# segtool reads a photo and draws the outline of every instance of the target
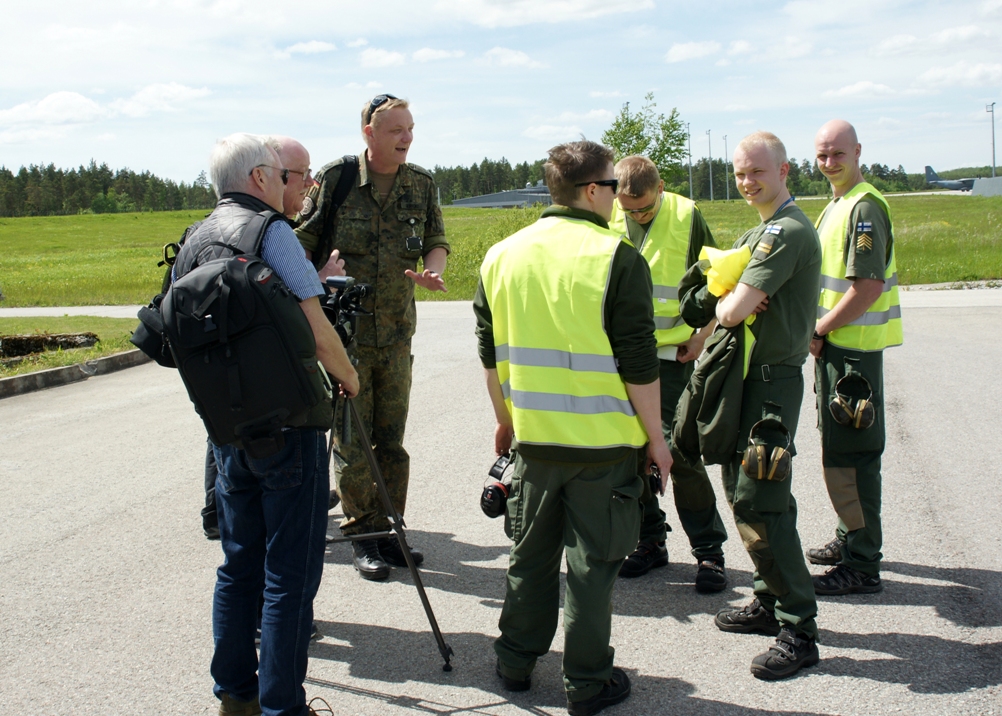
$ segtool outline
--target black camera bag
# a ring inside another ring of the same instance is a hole
[[[331,398],[331,386],[323,368],[317,362],[315,337],[298,299],[258,254],[265,227],[276,214],[261,211],[243,230],[248,239],[226,246],[235,256],[214,259],[194,268],[172,283],[159,306],[169,348],[189,395],[213,443],[235,445],[256,458],[269,457],[284,446],[281,428],[304,425],[313,406]]]

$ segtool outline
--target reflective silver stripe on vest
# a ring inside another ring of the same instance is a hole
[[[828,290],[843,294],[846,293],[853,284],[853,280],[847,279],[839,279],[822,274],[821,281],[821,289]],[[893,287],[898,285],[898,276],[895,272],[891,278],[884,281],[882,292],[885,293],[891,290]]]
[[[623,400],[607,395],[591,396],[583,397],[570,395],[532,392],[511,390],[511,398],[513,406],[520,409],[591,415],[606,413],[621,413],[631,417],[636,415],[635,410],[629,400]]]
[[[886,311],[865,313],[859,318],[846,325],[853,326],[873,326],[886,324],[891,320],[901,318],[901,310],[900,306],[892,306]],[[819,320],[831,310],[818,306],[818,316]]]
[[[654,298],[660,298],[672,300],[678,300],[678,290],[677,286],[653,285],[653,294]]]
[[[680,316],[672,317],[665,317],[655,316],[654,321],[656,330],[668,330],[685,323],[684,319]]]
[[[506,380],[501,384],[501,388],[503,396],[506,399],[510,398],[510,380]]]
[[[509,361],[511,365],[534,367],[544,367],[561,368],[577,371],[612,373],[618,373],[615,357],[606,355],[573,353],[554,349],[546,349],[511,347],[507,344],[495,347],[496,361]]]

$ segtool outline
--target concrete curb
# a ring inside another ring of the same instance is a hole
[[[151,359],[139,350],[135,349],[83,363],[0,379],[0,399],[84,380],[94,375],[101,375],[150,362]]]

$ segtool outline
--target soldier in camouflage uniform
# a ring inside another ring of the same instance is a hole
[[[409,457],[403,445],[411,382],[411,339],[416,329],[415,284],[430,290],[446,290],[442,277],[449,249],[432,176],[424,169],[405,161],[413,135],[413,120],[406,101],[381,94],[365,104],[362,111],[362,132],[368,149],[358,157],[358,177],[335,217],[327,217],[335,187],[346,165],[341,158],[324,167],[317,176],[319,183],[307,197],[296,233],[322,278],[338,259],[333,255],[336,248],[348,274],[375,289],[362,306],[373,314],[359,318],[356,351],[362,391],[355,400],[397,513],[404,513],[409,473]],[[337,489],[346,515],[340,530],[346,535],[386,530],[390,527],[361,447],[357,441],[339,448],[348,465],[336,471]],[[405,567],[406,562],[396,538],[353,541],[354,565],[364,579],[386,580],[390,565]],[[420,552],[411,550],[417,564],[424,560]],[[423,260],[423,272],[416,271],[419,258]]]

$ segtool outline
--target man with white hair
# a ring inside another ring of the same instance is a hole
[[[211,665],[215,694],[220,700],[219,714],[227,716],[314,714],[306,703],[303,683],[306,674],[313,601],[321,579],[325,546],[329,476],[325,434],[332,421],[332,405],[323,401],[312,410],[303,426],[283,428],[284,446],[273,456],[260,460],[234,445],[212,446],[219,473],[216,484],[220,539],[226,560],[218,570],[213,607],[214,654]],[[341,392],[351,397],[358,393],[358,376],[318,301],[324,289],[282,213],[290,173],[263,137],[236,133],[217,142],[210,159],[211,178],[219,200],[211,215],[188,236],[173,268],[176,280],[209,260],[232,255],[244,229],[259,212],[274,212],[260,245],[260,256],[296,296],[314,334],[317,360],[340,383]],[[255,651],[255,627],[262,584],[265,596],[261,624],[260,660]]]
[[[748,606],[720,611],[714,620],[720,630],[740,633],[757,632],[777,636],[774,645],[752,660],[751,671],[756,678],[782,679],[818,662],[816,613],[817,607],[812,581],[802,553],[796,524],[797,506],[791,491],[793,443],[804,393],[803,369],[814,329],[816,303],[820,288],[821,250],[816,230],[794,201],[786,185],[789,165],[784,144],[772,133],[756,132],[744,138],[734,151],[733,166],[738,192],[758,211],[762,222],[735,242],[734,248],[748,246],[752,255],[733,291],[726,292],[716,305],[716,317],[723,328],[737,327],[756,313],[744,350],[749,351],[742,391],[739,451],[722,468],[722,482],[739,534],[755,566],[753,600]],[[765,469],[756,471],[742,454],[752,437],[764,444],[747,448]]]

